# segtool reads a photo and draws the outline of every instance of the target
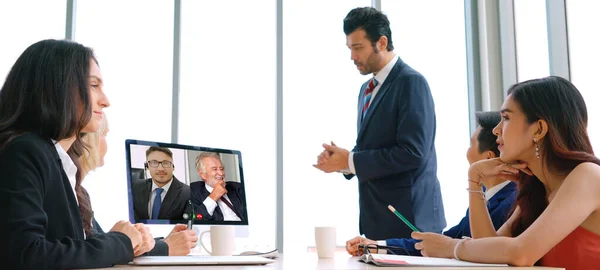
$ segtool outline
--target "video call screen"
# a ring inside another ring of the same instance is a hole
[[[248,218],[241,155],[241,151],[136,140],[126,140],[127,173],[129,192],[130,221],[135,223],[156,224],[167,224],[186,223],[191,219],[196,224],[231,224],[248,225]]]

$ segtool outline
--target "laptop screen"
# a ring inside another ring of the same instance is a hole
[[[160,224],[167,224],[186,223],[191,219],[196,224],[229,224],[248,225],[248,216],[245,192],[241,151],[225,149],[136,140],[126,140],[127,173],[129,197],[129,214],[131,223]]]

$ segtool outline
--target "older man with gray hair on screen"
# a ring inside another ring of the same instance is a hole
[[[240,183],[232,181],[226,181],[225,169],[218,153],[210,152],[201,152],[195,159],[196,169],[202,181],[198,181],[190,183],[191,193],[191,199],[196,213],[202,214],[202,220],[225,221],[243,221],[246,217],[245,199],[243,187]]]

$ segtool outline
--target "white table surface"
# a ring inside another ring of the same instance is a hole
[[[281,269],[419,269],[423,270],[436,269],[441,269],[438,267],[379,267],[371,264],[367,264],[359,261],[358,257],[353,257],[343,251],[337,251],[333,259],[319,259],[316,253],[312,252],[297,254],[280,254],[280,258],[276,259],[275,263],[264,265],[237,265],[225,266],[221,265],[191,266],[144,266],[118,265],[110,269],[123,269],[127,268],[134,269],[161,269],[166,270],[175,269],[179,270],[190,269],[208,268],[212,269],[218,267],[218,269],[241,269],[245,270],[250,269],[254,270]],[[485,269],[490,270],[509,269],[513,270],[524,269],[562,269],[560,268],[534,267],[479,267],[448,267],[443,269],[447,270],[468,269]]]

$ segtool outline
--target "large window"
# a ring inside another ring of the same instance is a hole
[[[264,250],[275,245],[276,229],[276,26],[276,0],[256,1],[234,0],[210,1],[183,0],[181,18],[181,51],[177,143],[240,150],[242,154],[249,216],[249,241],[257,247],[247,249]],[[283,1],[283,91],[284,241],[286,253],[303,252],[314,243],[314,226],[336,226],[338,246],[358,234],[358,190],[356,177],[349,182],[338,173],[326,174],[312,167],[322,149],[321,144],[333,142],[349,150],[356,144],[356,104],[360,85],[370,77],[360,75],[350,58],[343,29],[343,19],[351,9],[371,5],[372,0]],[[113,106],[106,110],[110,128],[105,166],[89,176],[84,183],[90,193],[96,218],[106,230],[118,220],[128,218],[124,139],[128,138],[171,143],[172,125],[174,1],[118,0],[76,0],[74,40],[94,49],[104,77],[104,89]],[[427,78],[436,104],[438,173],[442,189],[448,225],[457,224],[468,205],[468,197],[465,190],[468,165],[464,154],[469,144],[469,119],[467,87],[464,6],[464,0],[381,0],[382,10],[389,16],[397,55]],[[20,53],[31,44],[45,38],[65,38],[66,0],[0,1],[0,36],[4,42],[0,51],[0,84]],[[579,87],[592,88],[592,68],[600,59],[589,59],[600,45],[591,38],[592,26],[584,21],[594,19],[589,7],[597,4],[579,0],[589,9],[576,6],[569,12],[588,12],[588,17],[577,18],[579,33],[570,27],[573,77]],[[543,47],[524,27],[530,24],[519,16],[525,12],[521,2],[517,8],[517,41],[527,45],[536,44],[531,53],[519,46],[519,78],[542,76],[528,71],[527,66],[548,72],[546,34]],[[538,54],[544,54],[545,66],[539,66]],[[588,100],[593,91],[582,89]],[[545,21],[545,13],[542,19],[535,19],[536,26]],[[542,0],[534,0],[537,8]],[[541,45],[546,52],[537,51]],[[532,12],[539,15],[535,7]]]
[[[276,1],[251,1],[239,0],[217,1],[192,1],[182,1],[181,85],[179,115],[179,143],[240,150],[242,154],[248,210],[249,230],[248,242],[259,247],[250,249],[266,250],[267,246],[274,249],[276,233],[276,180],[275,102],[276,72]]]
[[[75,40],[94,49],[104,78],[104,89],[111,103],[111,107],[106,109],[110,130],[107,138],[108,150],[105,160],[105,166],[89,176],[84,183],[90,193],[96,218],[105,229],[110,229],[115,222],[121,219],[128,219],[127,186],[125,152],[125,142],[127,138],[170,142],[171,125],[173,15],[173,1],[156,1],[136,0],[122,1],[77,1]]]
[[[532,79],[544,77],[549,75],[548,35],[547,31],[546,0],[514,0],[516,48],[517,58],[518,80],[520,82]]]
[[[26,48],[36,42],[45,39],[63,39],[65,34],[66,10],[66,0],[57,0],[41,1],[27,0],[25,1],[0,1],[0,38],[2,41],[0,52],[0,88],[4,83],[4,81],[10,69],[17,59]]]
[[[468,204],[468,195],[465,190],[468,166],[465,154],[469,146],[469,120],[466,57],[464,1],[460,0],[442,1],[431,0],[421,1],[406,1],[382,0],[382,10],[388,15],[392,28],[392,35],[397,54],[409,65],[423,74],[429,83],[435,103],[437,121],[436,140],[437,160],[438,170],[437,174],[440,182],[447,223],[450,227],[457,224],[464,215]]]
[[[308,246],[314,246],[314,227],[326,225],[337,226],[337,245],[345,245],[345,241],[358,234],[358,190],[356,178],[348,182],[340,173],[326,174],[312,167],[322,149],[321,144],[332,140],[341,147],[352,149],[356,138],[356,103],[361,84],[368,79],[367,75],[362,77],[350,59],[350,51],[346,46],[346,39],[343,30],[343,19],[352,8],[371,5],[369,0],[338,0],[332,1],[305,0],[285,2],[283,6],[283,97],[284,197],[284,252],[305,252]]]
[[[589,116],[588,123],[588,132],[593,146],[597,154],[600,149],[600,107],[595,105],[600,97],[599,88],[597,80],[598,76],[598,63],[600,63],[600,41],[597,37],[598,26],[600,25],[600,16],[597,15],[600,10],[600,1],[576,0],[566,0],[569,41],[569,47],[571,74],[571,80],[582,94],[585,99]]]

